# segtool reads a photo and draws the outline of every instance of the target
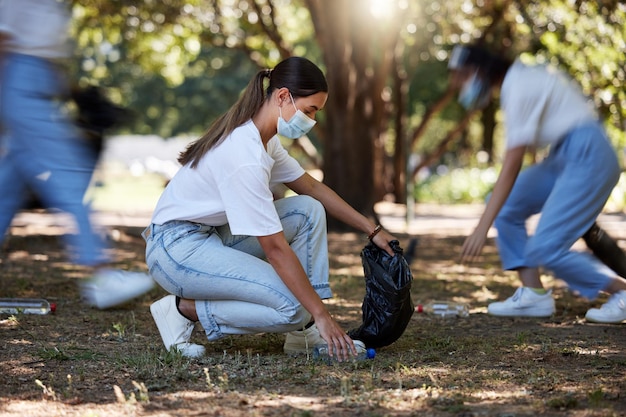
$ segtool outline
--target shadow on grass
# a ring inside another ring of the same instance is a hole
[[[80,302],[76,281],[87,276],[85,271],[68,263],[57,236],[35,235],[11,236],[0,255],[0,289],[3,295],[52,298],[59,305],[57,314],[45,316],[0,316],[0,371],[5,379],[0,386],[0,414],[10,416],[76,415],[211,416],[416,416],[532,415],[565,416],[625,415],[626,407],[622,393],[626,391],[626,334],[621,326],[587,324],[582,318],[590,303],[574,296],[558,281],[546,276],[547,283],[554,288],[558,314],[548,319],[516,319],[491,317],[485,314],[488,302],[510,296],[517,284],[514,274],[501,272],[493,241],[489,241],[481,262],[463,266],[456,262],[464,236],[421,236],[411,266],[414,277],[412,296],[415,303],[435,299],[450,299],[471,304],[471,316],[444,320],[415,313],[404,335],[392,345],[378,350],[375,360],[331,365],[320,364],[307,357],[290,357],[282,354],[283,334],[232,336],[210,344],[198,327],[191,341],[207,346],[207,356],[193,361],[164,350],[147,307],[165,293],[158,288],[120,308],[99,312]],[[336,297],[327,303],[330,311],[346,329],[359,326],[363,294],[363,273],[359,253],[365,243],[359,234],[329,234],[331,285]],[[145,270],[141,228],[116,228],[110,248],[118,267]],[[399,235],[405,248],[412,236]]]

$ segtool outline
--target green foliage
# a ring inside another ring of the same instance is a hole
[[[443,204],[456,203],[483,203],[491,190],[498,174],[494,168],[489,168],[482,170],[475,168],[470,168],[466,169],[458,168],[449,171],[442,166],[437,174],[432,175],[416,185],[414,194],[417,202],[426,203],[439,203]]]
[[[88,0],[74,3],[74,31],[77,47],[77,58],[74,67],[75,78],[82,84],[94,84],[106,87],[109,98],[132,111],[132,121],[114,133],[155,134],[164,137],[202,133],[211,122],[231,106],[257,70],[274,65],[282,58],[255,19],[274,20],[298,54],[309,55],[312,48],[312,25],[306,23],[308,15],[298,2],[287,2],[277,15],[269,16],[266,8],[261,8],[261,14],[245,19],[244,10],[250,13],[253,8],[248,2],[228,3],[172,0],[160,3],[124,1]]]
[[[624,87],[626,80],[626,69],[623,64],[626,60],[626,5],[622,2],[599,2],[589,1],[577,2],[574,7],[570,2],[561,0],[548,2],[532,2],[524,9],[524,25],[528,25],[538,41],[534,46],[538,49],[528,51],[536,54],[539,60],[556,64],[565,69],[581,84],[584,92],[592,98],[599,110],[602,119],[607,121],[610,137],[617,146],[622,147],[626,145],[626,133],[624,129],[626,117],[626,91]]]
[[[446,63],[438,60],[429,60],[416,66],[409,76],[409,83],[408,102],[410,106],[409,111],[409,115],[418,115],[422,114],[425,108],[437,101],[447,88],[448,78]],[[451,114],[450,109],[446,108],[443,115],[444,119],[458,119],[460,115],[459,108],[453,109]]]
[[[140,84],[132,79],[126,79],[118,88],[125,90],[127,106],[132,110],[135,116],[130,126],[126,126],[126,132],[146,134],[156,134],[165,138],[179,135],[190,134],[197,135],[205,131],[212,121],[227,110],[236,100],[238,96],[258,69],[246,57],[241,51],[227,50],[213,48],[205,50],[182,72],[185,76],[183,82],[173,87],[168,86],[164,78],[156,76],[147,76]]]
[[[626,4],[614,1],[523,1],[501,2],[433,1],[427,0],[388,2],[367,0],[355,10],[344,2],[326,2],[323,7],[332,8],[326,27],[344,27],[348,30],[375,30],[363,22],[375,21],[380,35],[397,36],[396,48],[384,47],[385,42],[341,44],[328,36],[332,31],[315,30],[312,20],[311,0],[236,0],[213,1],[189,0],[144,1],[122,0],[74,0],[74,32],[76,36],[77,54],[74,72],[81,83],[92,83],[106,87],[111,100],[132,110],[133,120],[116,133],[155,134],[165,137],[200,133],[232,104],[256,70],[274,65],[289,54],[303,55],[336,72],[349,71],[353,74],[370,74],[374,69],[334,65],[345,56],[354,56],[355,65],[368,65],[368,57],[394,52],[396,69],[388,79],[371,79],[386,86],[383,94],[373,94],[368,99],[374,108],[384,102],[388,118],[380,122],[391,129],[371,128],[370,132],[381,132],[387,154],[395,152],[394,144],[405,140],[428,115],[428,110],[441,99],[448,86],[446,64],[452,44],[480,41],[505,51],[512,57],[526,53],[541,62],[550,62],[564,68],[577,80],[596,105],[614,144],[618,149],[626,146],[626,74],[623,64],[626,60]],[[438,110],[412,151],[422,160],[428,158],[464,115],[458,105],[452,104]],[[486,138],[477,121],[457,139],[449,143],[445,157],[437,162],[452,166],[476,166],[472,155],[483,149]],[[325,120],[319,120],[319,139],[314,142],[319,151],[330,140],[337,152],[356,152],[346,139],[355,132],[323,132]],[[481,199],[485,186],[470,182],[467,192],[454,191],[452,185],[427,192],[439,196],[442,188],[448,188],[444,201]],[[322,115],[327,120],[337,117],[368,122],[372,118],[367,114],[354,114],[359,111],[346,97],[346,108]],[[358,14],[362,26],[346,27],[347,13]],[[403,131],[392,124],[398,115],[404,122]],[[496,129],[496,144],[502,140],[502,130]],[[431,178],[427,186],[446,180]],[[328,74],[342,80],[344,74]],[[395,77],[407,84],[395,85]],[[370,138],[371,147],[377,143],[376,138]]]
[[[452,204],[463,203],[484,203],[492,189],[500,169],[491,167],[481,169],[476,167],[468,168],[456,168],[449,170],[447,166],[441,164],[435,172],[415,184],[414,195],[417,202],[426,203]],[[626,173],[622,173],[619,182],[613,190],[605,207],[607,212],[617,212],[626,209]]]

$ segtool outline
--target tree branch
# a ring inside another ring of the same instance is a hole
[[[293,55],[292,50],[286,46],[284,40],[280,34],[278,28],[275,23],[275,9],[271,0],[267,0],[267,4],[271,13],[269,13],[270,18],[268,23],[263,17],[262,7],[257,0],[253,0],[252,4],[255,11],[259,17],[258,21],[261,29],[276,46],[279,51],[282,58],[284,59]]]
[[[413,179],[421,169],[429,165],[441,157],[448,147],[466,127],[474,114],[479,111],[473,111],[467,113],[461,121],[457,124],[455,128],[448,132],[445,138],[440,142],[435,151],[430,154],[413,169],[411,176]]]

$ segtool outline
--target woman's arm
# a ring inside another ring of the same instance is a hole
[[[496,182],[491,196],[488,202],[476,228],[464,243],[461,254],[461,261],[472,261],[480,254],[485,243],[488,232],[500,210],[508,197],[521,169],[527,146],[522,146],[508,150],[505,155],[503,163],[502,169]]]
[[[285,238],[283,232],[270,235],[257,237],[269,262],[287,287],[302,304],[305,309],[312,315],[321,335],[330,347],[334,345],[334,349],[329,349],[330,352],[339,352],[344,360],[349,359],[349,352],[357,353],[352,340],[347,334],[333,319],[308,279],[302,265]]]
[[[335,192],[330,188],[306,173],[298,179],[285,185],[298,194],[311,196],[323,204],[328,214],[354,228],[362,231],[367,237],[378,226],[353,208]],[[390,241],[395,239],[393,236],[384,230],[380,230],[372,240],[377,246],[394,256],[394,252],[389,245]]]

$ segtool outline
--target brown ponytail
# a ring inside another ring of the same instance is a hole
[[[192,143],[180,155],[177,161],[184,165],[191,163],[192,168],[196,168],[200,160],[209,150],[218,144],[238,127],[252,118],[276,89],[287,87],[294,98],[310,96],[319,92],[328,92],[327,82],[321,70],[314,64],[305,58],[299,57],[291,57],[282,61],[272,70],[268,69],[259,71],[243,92],[238,101],[230,108],[228,112],[221,116],[212,124],[204,135]],[[265,78],[269,79],[268,87],[264,92],[264,84]]]
[[[257,72],[256,76],[252,79],[236,103],[224,114],[218,118],[200,138],[190,144],[179,156],[178,162],[184,165],[191,162],[191,167],[195,168],[198,164],[202,156],[232,132],[236,128],[252,118],[261,107],[265,99],[263,85],[265,77],[269,77],[268,69]]]

